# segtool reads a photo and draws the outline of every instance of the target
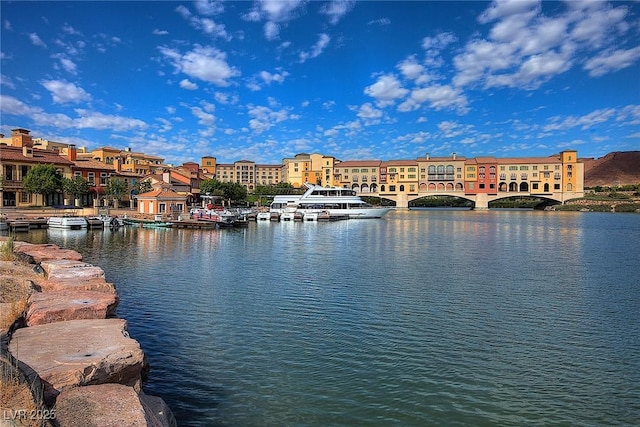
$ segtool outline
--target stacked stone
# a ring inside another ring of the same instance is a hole
[[[42,381],[45,400],[60,427],[83,425],[118,426],[175,426],[176,422],[170,410],[161,398],[147,395],[142,390],[142,374],[147,369],[145,356],[138,342],[129,336],[125,320],[115,317],[118,298],[114,285],[107,282],[103,269],[81,261],[82,256],[74,251],[64,250],[55,245],[37,245],[16,241],[14,251],[19,258],[35,264],[44,276],[39,291],[30,295],[26,317],[26,327],[15,330],[9,342],[9,352]]]

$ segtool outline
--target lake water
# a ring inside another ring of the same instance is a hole
[[[130,334],[140,342],[152,365],[146,391],[164,397],[182,426],[408,426],[637,425],[640,421],[640,215],[628,214],[519,211],[393,211],[382,220],[355,220],[330,223],[252,223],[247,229],[219,230],[126,229],[117,231],[30,231],[29,241],[50,241],[82,253],[86,261],[102,267],[122,298],[117,313],[128,320]]]

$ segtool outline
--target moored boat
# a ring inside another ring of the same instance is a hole
[[[48,228],[70,229],[86,229],[88,226],[88,222],[84,217],[74,216],[57,216],[48,218],[47,223]]]
[[[389,207],[375,207],[365,202],[357,195],[355,191],[347,188],[342,188],[324,187],[306,183],[307,191],[302,195],[276,195],[270,206],[270,213],[281,215],[281,220],[287,220],[288,212],[297,212],[303,215],[307,213],[317,213],[326,212],[329,216],[341,219],[347,217],[350,219],[363,218],[381,218],[393,208]]]

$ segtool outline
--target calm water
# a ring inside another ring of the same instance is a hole
[[[121,300],[118,314],[128,320],[131,335],[139,341],[153,366],[146,391],[164,397],[183,426],[259,426],[592,425],[632,425],[640,423],[640,215],[517,211],[410,211],[390,213],[385,219],[320,223],[252,224],[245,230],[157,230],[130,228],[118,231],[30,231],[30,241],[49,239],[62,246],[80,251],[88,262],[101,266],[117,287]]]

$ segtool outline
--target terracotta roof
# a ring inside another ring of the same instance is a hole
[[[417,161],[415,160],[389,160],[384,162],[387,166],[417,166]]]
[[[496,163],[501,164],[533,164],[556,163],[561,163],[560,155],[553,155],[555,156],[541,157],[514,158],[500,158],[496,159]]]
[[[336,168],[342,168],[355,167],[379,167],[382,161],[379,160],[353,160],[349,161],[343,161],[333,166]]]
[[[136,197],[146,199],[150,198],[163,199],[186,199],[186,195],[180,194],[170,189],[163,188],[159,188],[151,191],[140,194]]]
[[[90,169],[94,169],[105,170],[116,171],[113,165],[106,164],[102,162],[92,159],[86,159],[78,159],[73,162],[75,168]]]
[[[456,156],[455,160],[452,156],[438,157],[430,156],[429,158],[423,157],[419,157],[415,160],[422,162],[427,161],[441,162],[450,161],[448,162],[455,161],[462,161],[467,160],[465,156],[456,155]]]
[[[3,161],[14,161],[27,163],[48,164],[66,165],[70,167],[74,163],[66,158],[61,156],[56,152],[48,150],[33,149],[33,156],[31,157],[24,156],[23,152],[23,148],[0,145],[0,159]]]

